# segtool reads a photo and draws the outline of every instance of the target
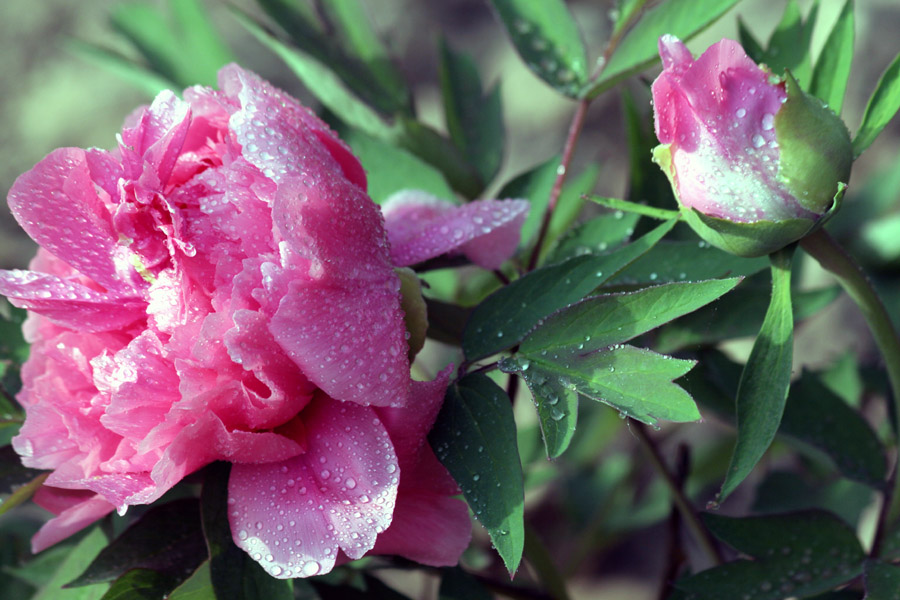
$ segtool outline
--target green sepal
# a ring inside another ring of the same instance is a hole
[[[687,222],[702,239],[716,247],[742,257],[756,257],[770,254],[803,237],[812,231],[817,225],[816,221],[802,218],[790,219],[775,222],[766,220],[749,223],[735,222],[703,214],[695,209],[683,208],[682,214]]]
[[[804,92],[790,71],[785,71],[784,83],[788,98],[775,115],[775,126],[776,140],[780,146],[778,180],[783,183],[801,206],[817,215],[832,209],[834,197],[849,180],[853,159],[853,148],[846,126],[837,115],[817,98]]]

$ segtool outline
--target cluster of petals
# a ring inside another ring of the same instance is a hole
[[[736,41],[724,39],[712,45],[696,61],[682,42],[672,35],[663,35],[658,44],[664,69],[652,86],[656,133],[661,144],[668,147],[671,157],[671,178],[679,203],[707,215],[736,222],[779,221],[794,218],[815,219],[819,217],[800,204],[779,176],[780,151],[775,129],[775,117],[787,98],[784,82],[772,77],[771,72],[753,62]]]
[[[167,91],[129,118],[114,150],[58,148],[16,181],[8,198],[13,215],[40,247],[28,271],[0,271],[0,293],[31,312],[25,330],[32,347],[19,397],[28,417],[13,445],[28,467],[53,470],[34,499],[56,515],[34,536],[33,550],[46,548],[116,509],[155,501],[187,475],[216,460],[232,462],[227,508],[234,541],[277,578],[327,573],[335,564],[370,552],[396,554],[430,565],[454,564],[470,539],[469,518],[454,482],[425,441],[448,385],[449,367],[431,381],[412,381],[397,269],[448,252],[463,252],[478,264],[494,268],[514,251],[527,207],[523,201],[483,201],[457,207],[414,192],[405,193],[385,217],[367,195],[365,171],[344,143],[308,109],[248,71],[231,64],[219,73],[219,90],[193,86],[180,98]]]

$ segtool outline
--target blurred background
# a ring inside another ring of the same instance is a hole
[[[70,50],[76,41],[99,45],[136,57],[134,49],[109,25],[109,14],[123,0],[6,0],[0,4],[0,52],[5,67],[0,71],[0,190],[5,197],[14,180],[57,146],[112,148],[124,117],[152,98],[115,75],[82,59]],[[579,435],[596,435],[604,441],[554,466],[564,475],[553,493],[539,485],[549,468],[530,471],[536,491],[528,501],[539,508],[529,514],[556,559],[569,566],[574,597],[641,600],[655,598],[666,549],[661,547],[668,503],[664,491],[640,484],[629,487],[629,497],[609,491],[632,467],[634,445],[614,413],[601,407],[579,423]],[[412,90],[420,119],[444,131],[438,72],[438,39],[443,36],[452,47],[475,57],[484,81],[501,83],[508,142],[502,170],[489,192],[515,175],[560,152],[575,105],[557,94],[524,67],[484,0],[370,0],[365,4]],[[856,0],[856,55],[842,117],[854,133],[876,81],[900,49],[900,6],[896,0]],[[572,165],[576,172],[589,163],[601,166],[596,191],[604,196],[623,197],[628,168],[620,95],[612,90],[593,103]],[[286,67],[237,23],[225,2],[205,0],[213,20],[237,61],[315,107],[315,102]],[[841,339],[822,340],[813,321],[797,339],[797,355],[800,362],[826,361],[862,343],[862,326],[853,308],[840,301],[819,316],[818,321],[842,319]],[[867,201],[856,183],[900,171],[900,121],[895,119],[855,165],[842,216]],[[738,14],[757,39],[766,40],[781,16],[785,1],[744,2],[688,44],[695,55],[722,37],[736,38]],[[610,31],[614,0],[569,0],[592,59],[600,54]],[[35,248],[11,217],[5,203],[0,203],[0,268],[24,268]],[[844,0],[821,0],[813,44],[815,58],[842,6]],[[729,454],[729,439],[725,445],[710,444],[695,463],[714,471]],[[647,83],[657,74],[652,70],[627,84],[649,115]],[[565,512],[581,535],[567,529],[555,540],[555,517]],[[264,21],[264,15],[251,0],[234,0],[232,4]],[[471,566],[490,560],[475,553],[465,557]],[[634,519],[632,523],[609,523],[617,512]],[[685,429],[663,444],[673,451]],[[810,10],[811,0],[800,1],[804,16]],[[643,532],[623,536],[622,531],[643,527]],[[596,497],[608,503],[598,508],[591,500]],[[900,196],[888,203],[900,210]],[[836,327],[821,330],[834,337]]]

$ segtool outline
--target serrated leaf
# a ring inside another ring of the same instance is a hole
[[[209,561],[204,561],[191,575],[168,596],[166,600],[221,600],[215,593],[212,583],[210,573]]]
[[[455,194],[442,174],[432,166],[405,150],[356,130],[349,130],[342,135],[342,139],[350,146],[366,171],[368,183],[368,194],[376,203],[381,204],[395,192],[408,189],[417,189],[425,191],[439,198],[450,201],[454,200]]]
[[[600,78],[595,82],[586,87],[582,95],[589,98],[593,98],[623,79],[652,65],[657,61],[657,42],[660,36],[668,33],[686,41],[710,25],[736,4],[739,0],[670,0],[647,11],[632,29],[627,33],[610,59]]]
[[[66,559],[61,563],[48,584],[42,587],[31,600],[99,600],[109,588],[109,584],[103,583],[77,588],[63,588],[64,584],[70,581],[87,567],[107,544],[107,539],[98,527],[94,527],[70,552]]]
[[[870,145],[900,109],[900,54],[898,54],[882,75],[873,92],[868,102],[859,128],[853,140],[853,148],[855,157],[860,156]]]
[[[778,429],[789,389],[793,354],[793,319],[790,284],[792,247],[771,254],[773,290],[769,308],[742,374],[736,397],[738,434],[735,449],[723,484],[717,499],[722,501],[729,496],[751,471],[768,448]]]
[[[602,349],[625,342],[660,325],[697,309],[729,292],[740,282],[740,278],[732,278],[689,283],[672,283],[646,288],[635,292],[600,295],[584,299],[553,314],[540,322],[521,342],[519,349],[521,354],[538,355],[544,352],[559,354],[566,358]]]
[[[502,371],[520,374],[543,403],[552,404],[558,387],[564,387],[590,399],[610,405],[623,415],[653,425],[660,419],[677,422],[700,420],[700,414],[689,394],[672,382],[692,369],[696,361],[674,359],[647,350],[625,345],[605,350],[595,350],[584,354],[540,353],[521,351],[514,357],[501,360],[500,367]],[[568,416],[563,410],[570,407],[558,404],[550,408],[551,419],[558,420]],[[573,430],[575,422],[573,417],[570,422]],[[547,381],[554,381],[549,387]]]
[[[866,592],[865,600],[900,600],[900,567],[875,560],[870,560],[865,562],[863,579]]]
[[[178,583],[188,576],[207,556],[206,547],[201,529],[199,505],[196,499],[186,498],[153,507],[99,553],[87,569],[66,586],[76,587],[114,580],[127,571],[137,568],[151,569],[169,574]]]
[[[853,51],[855,31],[853,0],[847,0],[844,5],[833,27],[817,60],[812,75],[810,92],[819,98],[838,115],[840,115],[849,78],[853,57]]]
[[[678,581],[674,585],[696,600],[720,600],[724,598],[745,598],[749,600],[780,600],[786,597],[806,597],[829,590],[857,576],[862,570],[865,555],[852,529],[833,515],[824,511],[812,510],[801,512],[759,517],[732,518],[707,513],[703,515],[704,521],[715,536],[756,560],[738,560],[706,570]]]
[[[442,39],[440,45],[440,78],[447,129],[453,141],[479,173],[484,184],[488,183],[494,178],[502,162],[504,142],[504,129],[502,107],[499,86],[495,85],[485,96],[476,65],[468,55],[454,50]]]
[[[610,284],[645,285],[666,282],[694,281],[731,276],[747,276],[752,275],[764,269],[768,262],[766,258],[743,258],[715,248],[705,242],[687,241],[671,241],[663,240],[609,282]]]
[[[771,290],[745,284],[713,305],[706,307],[661,328],[656,337],[654,347],[658,352],[668,353],[690,346],[713,343],[725,340],[751,336],[758,332],[765,317],[765,305]],[[793,293],[792,307],[795,323],[808,318],[827,306],[840,296],[841,291],[838,286]]]
[[[512,574],[517,570],[524,547],[524,494],[522,470],[516,442],[516,430],[510,401],[506,393],[484,374],[470,374],[448,388],[444,403],[429,437],[429,441],[437,456],[459,485],[476,518],[485,526],[508,571]]]
[[[579,256],[561,263],[537,269],[488,296],[473,312],[463,334],[463,349],[468,360],[476,360],[516,345],[540,319],[584,297],[639,257],[659,241],[675,224],[674,220],[662,224],[641,238],[609,254],[600,256]]]
[[[533,72],[555,89],[568,96],[575,97],[587,78],[587,59],[578,28],[563,0],[542,0],[538,3],[531,0],[490,0],[518,53]]]
[[[132,569],[121,576],[112,583],[108,591],[102,596],[101,600],[158,600],[165,597],[174,589],[176,582],[170,575],[147,569]]]
[[[634,231],[634,227],[640,216],[633,213],[625,213],[621,212],[609,213],[598,216],[571,229],[557,241],[556,245],[545,261],[548,264],[555,264],[579,256],[590,254],[601,254],[613,250],[627,241]]]
[[[774,73],[780,75],[786,70],[790,70],[793,75],[802,85],[803,89],[808,89],[810,84],[811,72],[810,41],[818,10],[818,0],[814,2],[806,20],[803,20],[796,0],[788,0],[782,18],[769,40],[762,62],[767,64]]]
[[[887,467],[884,451],[877,437],[866,420],[809,373],[805,373],[792,387],[781,423],[780,432],[809,444],[823,451],[830,457],[845,476],[879,489],[884,485]]]
[[[200,506],[201,510],[203,530],[209,552],[208,570],[210,582],[217,598],[232,600],[289,600],[293,597],[291,581],[272,577],[262,567],[234,543],[228,519],[228,480],[230,469],[230,463],[218,462],[208,467],[205,474]]]

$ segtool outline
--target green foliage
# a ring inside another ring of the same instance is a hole
[[[522,469],[516,444],[516,430],[509,398],[492,380],[481,374],[471,374],[449,387],[435,426],[429,436],[429,441],[437,456],[458,483],[475,516],[486,528],[494,545],[511,575],[518,569],[524,546],[524,526],[523,521],[524,495]]]
[[[853,57],[853,49],[855,34],[855,21],[853,7],[853,0],[847,0],[844,5],[836,22],[833,27],[817,60],[813,72],[809,91],[824,101],[836,114],[840,115],[849,78]]]
[[[802,18],[797,0],[788,0],[782,18],[769,40],[765,51],[760,62],[764,63],[776,74],[782,75],[785,70],[789,70],[796,79],[807,89],[810,84],[811,68],[810,45],[813,29],[818,11],[818,0],[814,2],[806,19]]]
[[[107,544],[107,539],[100,529],[95,527],[71,550],[68,555],[58,566],[49,582],[40,588],[35,596],[30,600],[97,600],[103,597],[110,586],[106,583],[97,583],[81,587],[71,588],[65,587],[67,583],[84,571],[94,560]]]
[[[879,80],[874,91],[868,101],[861,123],[853,140],[854,155],[858,157],[866,150],[900,109],[900,55],[898,55],[886,69]]]

